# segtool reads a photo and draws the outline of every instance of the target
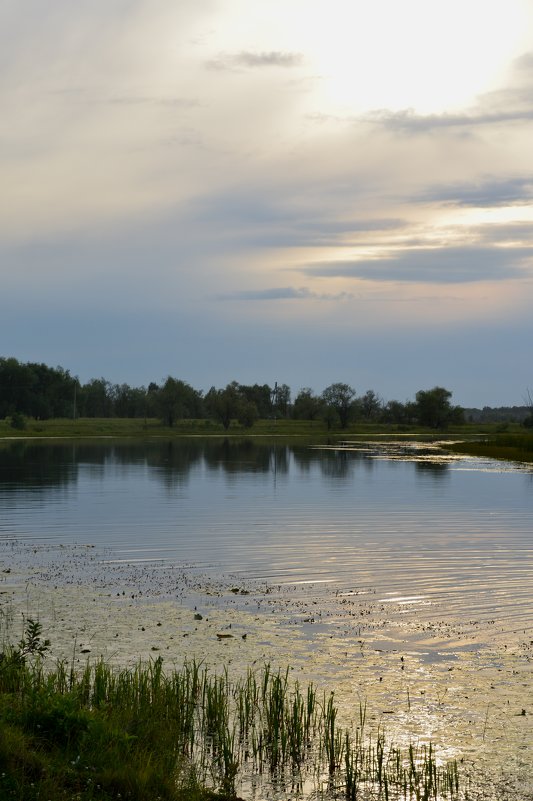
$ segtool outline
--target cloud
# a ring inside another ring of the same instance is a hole
[[[454,114],[449,113],[424,115],[418,114],[411,109],[397,111],[379,110],[371,113],[364,119],[368,122],[374,123],[393,131],[409,134],[424,133],[439,129],[471,129],[475,127],[490,125],[498,125],[519,122],[529,122],[533,120],[533,106],[523,109],[492,111],[475,110],[470,113]]]
[[[238,53],[221,53],[218,57],[207,62],[207,66],[211,69],[220,70],[233,70],[243,68],[266,68],[270,67],[283,68],[292,68],[300,66],[304,61],[302,53],[275,51],[242,51]]]
[[[201,105],[199,100],[195,98],[185,97],[138,95],[114,95],[109,98],[108,102],[112,105],[134,106],[138,105],[157,106],[180,109],[186,109],[197,108]]]
[[[499,281],[524,277],[524,269],[533,259],[533,247],[502,248],[479,246],[465,246],[461,247],[432,248],[404,251],[394,255],[381,258],[327,262],[307,266],[302,270],[307,276],[336,278],[340,277],[379,282],[401,282],[439,284],[445,284],[483,282],[488,280]]]
[[[287,185],[281,180],[272,187],[256,185],[248,186],[244,189],[237,187],[224,194],[214,194],[191,201],[183,212],[183,218],[189,227],[204,228],[203,237],[221,233],[225,241],[234,240],[241,246],[278,247],[307,247],[333,245],[342,247],[363,235],[406,230],[408,222],[400,217],[359,216],[355,211],[348,215],[345,209],[333,207],[331,201],[319,193],[309,192],[303,197],[298,196],[303,190],[296,184]]]
[[[505,206],[533,201],[533,176],[526,177],[512,177],[500,179],[492,178],[469,183],[463,182],[440,186],[430,187],[422,192],[413,199],[420,202],[437,201],[448,203],[459,206],[473,206],[478,207]]]
[[[386,109],[377,109],[364,117],[364,121],[401,134],[421,134],[445,129],[462,133],[470,132],[479,127],[524,124],[533,121],[533,53],[528,52],[515,59],[511,66],[507,82],[503,87],[480,95],[473,106],[460,111],[426,114],[417,113],[414,109],[410,108],[393,111]],[[352,120],[359,122],[361,118]]]
[[[219,295],[217,299],[224,300],[253,301],[305,300],[307,299],[318,300],[330,300],[335,301],[349,299],[353,297],[351,293],[344,292],[332,294],[322,293],[315,293],[304,287],[300,288],[290,287],[278,287],[261,290],[245,290]]]

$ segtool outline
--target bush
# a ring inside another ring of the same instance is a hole
[[[26,418],[19,412],[14,412],[11,416],[10,420],[10,424],[11,428],[18,430],[26,430]]]

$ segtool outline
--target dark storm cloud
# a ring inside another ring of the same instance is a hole
[[[481,246],[466,246],[437,249],[426,248],[418,250],[401,252],[396,255],[382,258],[345,261],[325,262],[304,267],[304,273],[309,276],[335,278],[339,277],[359,279],[381,282],[404,282],[437,284],[468,283],[519,278],[524,276],[524,267],[533,262],[533,247],[501,248],[493,248]]]

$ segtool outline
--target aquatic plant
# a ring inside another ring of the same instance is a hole
[[[360,704],[358,724],[349,730],[340,727],[333,693],[324,694],[320,702],[312,684],[304,689],[289,680],[289,670],[273,670],[269,664],[233,679],[226,670],[214,674],[196,662],[185,663],[181,669],[165,672],[161,657],[131,669],[115,668],[101,660],[77,670],[64,662],[44,671],[45,642],[34,624],[17,648],[6,649],[0,662],[0,797],[59,799],[66,793],[81,799],[108,799],[121,797],[139,801],[155,797],[171,800],[206,797],[200,786],[212,788],[226,798],[236,797],[237,786],[257,778],[280,787],[312,787],[353,801],[370,798],[428,801],[462,798],[457,763],[439,764],[432,744],[413,744],[405,751],[388,742],[381,727],[375,734],[366,731],[366,707]],[[21,652],[33,654],[31,661],[20,657]]]

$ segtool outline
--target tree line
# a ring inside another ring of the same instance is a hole
[[[222,388],[211,387],[206,394],[182,380],[169,376],[159,384],[152,382],[146,387],[132,387],[127,384],[114,384],[103,378],[94,378],[83,384],[67,370],[38,363],[22,363],[14,358],[0,358],[0,419],[10,418],[13,425],[21,424],[25,416],[40,420],[55,418],[158,418],[170,428],[182,419],[212,419],[228,429],[234,420],[248,429],[259,419],[321,420],[329,428],[347,428],[350,423],[358,421],[404,425],[415,424],[437,428],[464,422],[464,409],[451,403],[452,392],[442,387],[417,391],[414,401],[383,400],[375,391],[369,390],[359,396],[353,387],[345,383],[333,383],[318,394],[308,387],[301,389],[293,399],[288,384],[241,384],[235,381]]]

